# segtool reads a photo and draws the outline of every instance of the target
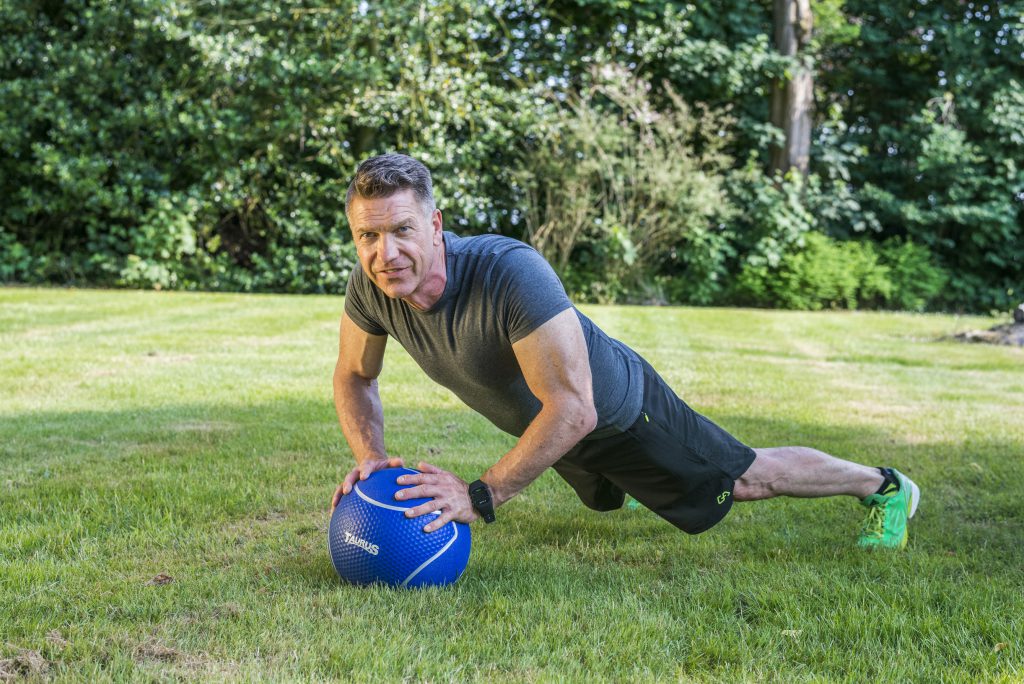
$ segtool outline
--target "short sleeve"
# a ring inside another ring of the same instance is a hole
[[[493,294],[498,311],[511,342],[515,343],[524,338],[556,315],[572,306],[564,287],[553,269],[541,255],[528,245],[524,244],[499,255],[491,272]]]
[[[372,315],[372,294],[368,289],[373,286],[368,282],[364,273],[359,267],[352,270],[346,289],[344,311],[353,322],[367,334],[380,336],[387,335],[387,330],[383,328],[376,317]]]

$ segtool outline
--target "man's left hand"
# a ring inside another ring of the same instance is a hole
[[[412,518],[432,513],[436,511],[440,514],[422,529],[428,533],[439,529],[451,521],[470,523],[479,517],[470,500],[467,483],[455,475],[425,462],[420,462],[416,468],[423,472],[419,474],[403,475],[396,480],[401,485],[416,485],[396,492],[396,500],[405,500],[419,498],[429,498],[433,500],[405,511],[406,517]]]

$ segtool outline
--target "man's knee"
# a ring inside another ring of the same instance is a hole
[[[755,457],[749,468],[736,480],[734,488],[734,496],[736,501],[749,501],[770,498],[779,495],[778,483],[781,476],[778,457],[769,449],[755,449]]]

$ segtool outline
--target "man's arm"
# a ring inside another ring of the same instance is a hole
[[[402,466],[402,459],[388,459],[383,438],[383,413],[377,382],[382,366],[387,337],[372,335],[362,330],[344,313],[340,327],[339,354],[333,377],[333,389],[336,412],[344,435],[357,462],[357,467],[350,471],[336,492],[332,504],[332,510],[342,495],[349,492],[357,479],[364,479],[377,468]]]
[[[570,307],[512,346],[530,390],[542,402],[542,408],[514,447],[481,477],[491,490],[495,505],[500,505],[517,495],[596,427],[597,417],[593,401],[593,390],[588,351],[576,311]]]
[[[574,309],[570,308],[559,314],[512,346],[530,390],[542,402],[542,408],[512,449],[499,459],[481,478],[490,488],[496,507],[513,498],[594,429],[597,421],[588,352],[581,325]],[[419,486],[398,492],[399,498],[432,497],[432,501],[406,512],[411,517],[441,510],[442,514],[425,527],[426,532],[438,529],[452,520],[470,522],[477,517],[469,498],[465,482],[453,475],[427,464],[419,464],[424,474],[401,476],[398,481]]]

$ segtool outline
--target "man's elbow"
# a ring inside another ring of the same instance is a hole
[[[342,397],[350,395],[355,392],[364,392],[373,388],[375,382],[375,378],[366,377],[359,373],[337,366],[333,376],[333,389],[336,402]]]
[[[336,400],[350,385],[350,374],[346,372],[339,366],[335,368],[332,380],[333,389]]]
[[[582,400],[579,401],[574,423],[581,436],[585,436],[590,433],[596,428],[598,420],[596,409],[592,401]]]

